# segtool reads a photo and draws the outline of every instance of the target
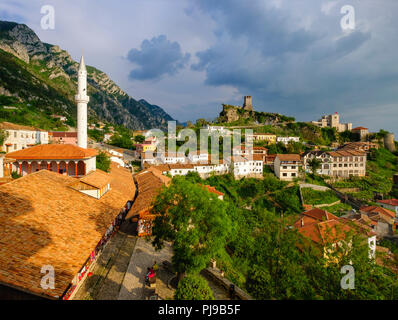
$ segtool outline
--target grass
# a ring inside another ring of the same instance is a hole
[[[327,207],[323,207],[322,209],[327,211],[339,217],[341,216],[352,209],[353,208],[349,205],[344,203],[340,203],[335,205]]]
[[[303,200],[305,204],[316,205],[327,204],[331,204],[339,200],[339,199],[336,195],[332,190],[322,191],[314,190],[310,188],[302,188],[301,190],[303,198]]]

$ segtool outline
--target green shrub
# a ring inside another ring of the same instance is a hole
[[[179,282],[178,287],[174,294],[174,300],[214,300],[213,294],[206,280],[202,277],[198,275],[189,275]]]
[[[335,202],[339,200],[339,199],[336,195],[332,190],[322,191],[314,190],[310,188],[302,188],[301,190],[303,198],[305,204],[315,205],[326,204],[330,204]]]
[[[96,165],[97,169],[104,170],[102,171],[109,172],[111,163],[110,159],[105,152],[101,152],[97,155],[96,160]]]
[[[15,171],[14,170],[11,174],[11,175],[13,179],[17,179],[22,177],[22,175]]]

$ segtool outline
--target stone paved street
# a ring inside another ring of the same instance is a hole
[[[74,300],[117,300],[119,293],[121,284],[130,261],[130,258],[133,252],[136,241],[136,237],[132,235],[132,225],[125,223],[117,233],[112,237],[102,253],[91,269],[92,276],[85,279],[83,283],[79,287],[73,297]]]
[[[145,276],[148,267],[151,267],[155,260],[160,267],[157,275],[156,290],[156,294],[158,294],[161,299],[168,299],[173,297],[173,290],[167,287],[167,283],[174,275],[173,273],[169,272],[162,267],[162,262],[166,260],[171,261],[172,253],[171,245],[166,244],[165,248],[160,251],[155,251],[151,243],[140,237],[137,241],[132,257],[121,287],[118,299],[121,300],[143,300],[148,299],[151,294],[151,291],[145,287]]]

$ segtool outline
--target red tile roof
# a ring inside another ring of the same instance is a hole
[[[126,216],[126,219],[129,219],[137,215],[139,215],[145,212],[149,212],[152,207],[153,202],[161,190],[163,186],[166,186],[170,183],[171,179],[161,174],[163,173],[154,167],[150,167],[150,168],[139,173],[135,175],[135,179],[137,184],[138,190],[138,194],[134,201],[133,205]]]
[[[376,202],[389,205],[394,206],[398,206],[398,199],[391,199],[387,200],[379,200]]]
[[[365,206],[360,208],[361,211],[369,213],[376,213],[383,214],[391,218],[395,218],[396,214],[392,211],[378,206]]]
[[[215,189],[215,187],[211,187],[210,185],[206,185],[203,187],[207,188],[208,191],[215,194],[219,196],[224,196],[224,193],[221,192]]]
[[[111,174],[112,182],[112,188],[100,199],[95,199],[69,187],[77,182],[75,178],[44,170],[26,176],[0,186],[0,282],[12,286],[24,289],[30,292],[52,297],[61,297],[74,277],[83,265],[115,218],[128,200],[132,200],[135,190],[131,174],[128,170],[112,166]],[[45,265],[52,265],[55,270],[55,290],[46,290],[41,287],[40,283],[43,276],[40,269]]]
[[[98,151],[94,149],[87,149],[81,148],[77,146],[69,144],[44,144],[40,145],[34,146],[33,147],[17,151],[6,154],[6,158],[12,158],[18,160],[62,160],[87,159],[96,156],[98,153]]]
[[[280,160],[281,161],[300,161],[301,159],[299,154],[277,154],[277,156]]]
[[[334,243],[345,238],[350,232],[358,233],[368,235],[366,236],[371,236],[375,235],[368,226],[361,224],[355,221],[351,221],[347,219],[342,218],[338,218],[314,223],[301,226],[295,226],[298,230],[299,233],[315,242],[315,243],[323,245]]]
[[[53,136],[53,137],[60,138],[64,138],[68,137],[77,138],[77,132],[50,132],[49,134]]]
[[[324,210],[317,208],[313,208],[313,209],[306,211],[302,213],[300,219],[293,225],[297,228],[317,223],[330,220],[338,220],[338,217]]]

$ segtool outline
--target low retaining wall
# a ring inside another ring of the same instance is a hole
[[[221,271],[217,268],[208,267],[202,271],[204,272],[208,275],[216,282],[223,286],[228,292],[230,288],[230,286],[234,284],[233,283],[227,279],[221,276]],[[251,296],[238,287],[234,285],[235,292],[234,292],[236,297],[241,300],[254,300]]]
[[[362,190],[359,188],[336,188],[336,190],[342,193],[354,193],[359,192]]]
[[[339,200],[333,203],[327,204],[313,205],[313,207],[317,208],[321,208],[326,207],[333,206],[341,203],[341,200]]]
[[[300,188],[308,188],[318,191],[325,191],[330,190],[330,188],[325,186],[321,186],[312,184],[308,184],[304,183],[305,184],[299,184]]]

